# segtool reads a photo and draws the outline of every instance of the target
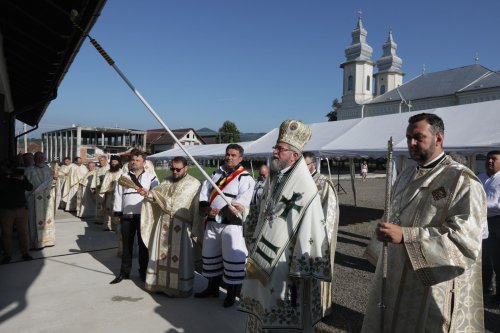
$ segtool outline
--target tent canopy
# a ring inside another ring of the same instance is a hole
[[[407,154],[406,131],[409,117],[422,112],[435,113],[443,119],[445,126],[445,132],[444,147],[446,151],[462,153],[483,153],[500,147],[500,132],[497,127],[500,122],[500,100],[492,101],[410,112],[332,122],[316,123],[310,124],[313,135],[309,143],[304,147],[304,151],[313,151],[317,156],[328,157],[385,157],[387,153],[387,142],[391,136],[393,140],[395,154]],[[256,141],[239,143],[245,150],[245,159],[265,159],[272,155],[272,148],[275,144],[278,137],[278,128],[275,128]],[[215,144],[211,145],[191,146],[186,147],[192,156],[198,159],[212,159],[224,157],[226,144]],[[185,155],[179,147],[150,156],[151,160],[167,160],[179,155]]]

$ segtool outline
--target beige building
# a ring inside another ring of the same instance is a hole
[[[122,153],[132,148],[137,148],[143,150],[146,148],[146,132],[138,130],[115,128],[96,128],[92,127],[72,126],[74,127],[42,133],[42,150],[46,155],[48,161],[62,161],[65,157],[69,157],[72,161],[75,157],[81,157],[85,162],[96,160],[98,155],[103,154],[109,155]]]

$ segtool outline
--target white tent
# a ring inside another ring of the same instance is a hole
[[[431,111],[442,118],[445,126],[445,133],[444,146],[445,150],[449,152],[453,151],[465,154],[470,153],[485,153],[491,150],[500,148],[500,132],[499,128],[500,120],[500,100],[461,105],[450,107],[438,108]],[[402,151],[406,151],[406,140],[403,140],[395,145],[395,150]]]
[[[352,119],[348,120],[335,122],[327,122],[310,124],[312,135],[311,140],[306,145],[303,150],[318,153],[321,147],[327,144],[336,138],[348,132],[359,123],[363,119]],[[264,136],[253,142],[245,152],[245,156],[249,158],[265,158],[272,155],[272,148],[276,143],[278,136],[279,129],[275,128]]]
[[[467,154],[472,153],[483,153],[489,150],[500,148],[500,132],[497,127],[500,122],[500,100],[491,101],[426,110],[332,122],[314,123],[310,125],[313,133],[310,142],[304,147],[304,151],[311,151],[320,156],[329,157],[386,157],[388,139],[392,136],[394,144],[394,150],[396,154],[406,154],[407,149],[405,135],[409,117],[422,112],[435,113],[443,119],[445,126],[445,150]],[[245,150],[245,159],[264,159],[270,156],[278,136],[278,128],[275,128],[262,137],[252,142],[246,142],[240,143]],[[211,144],[213,145],[188,146],[187,150],[197,159],[208,159],[223,158],[227,144]],[[179,155],[185,155],[179,147],[150,156],[151,160],[167,160]]]
[[[225,150],[228,144],[224,142],[224,144],[195,145],[193,146],[183,146],[191,155],[197,159],[202,160],[216,159],[223,158],[225,154]],[[152,155],[147,158],[153,160],[170,160],[177,156],[187,156],[182,149],[178,147],[169,150]],[[237,144],[241,145],[245,149],[253,142],[242,142]]]

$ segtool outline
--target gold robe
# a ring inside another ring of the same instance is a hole
[[[95,217],[96,211],[96,196],[91,187],[93,182],[96,177],[96,170],[89,171],[84,178],[80,182],[77,200],[77,216],[83,218],[91,218]]]
[[[146,274],[145,289],[152,291],[161,291],[170,296],[185,297],[192,295],[194,280],[194,265],[191,236],[191,229],[195,223],[199,223],[198,214],[198,201],[200,182],[188,174],[183,179],[174,182],[169,178],[151,191],[151,196],[144,200],[141,213],[141,235],[144,242],[149,251],[149,261]]]
[[[96,175],[93,179],[91,187],[95,191],[96,195],[96,220],[99,222],[104,222],[105,218],[105,212],[106,208],[105,195],[99,195],[106,174],[110,168],[109,162],[106,166],[102,166],[96,169]]]
[[[266,188],[254,236],[255,240],[249,254],[246,274],[241,293],[239,310],[249,313],[246,332],[261,332],[265,330],[275,330],[292,329],[313,332],[313,326],[323,318],[327,310],[323,307],[321,281],[331,282],[330,244],[319,193],[302,157],[292,168],[281,177],[271,175],[270,185]]]
[[[62,201],[66,202],[65,209],[67,211],[77,211],[77,194],[81,180],[84,178],[88,171],[87,167],[84,165],[79,165],[73,164],[71,167],[63,187]]]
[[[97,221],[104,223],[107,228],[111,230],[115,229],[113,223],[113,207],[114,203],[115,189],[118,183],[118,180],[122,174],[121,170],[114,172],[108,170],[105,175],[100,188],[98,195],[103,203],[103,214],[102,221],[98,219]]]
[[[393,187],[389,221],[400,224],[403,229],[403,244],[388,244],[388,273],[386,284],[384,319],[384,332],[403,332],[408,333],[433,332],[484,332],[481,269],[481,256],[482,232],[486,219],[486,202],[484,190],[480,182],[470,170],[448,157],[432,169],[423,169],[407,168],[399,177]],[[382,270],[380,256],[379,258],[361,332],[381,332],[381,310],[379,306],[382,280]]]

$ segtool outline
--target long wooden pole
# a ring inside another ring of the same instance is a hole
[[[76,24],[75,20],[79,13],[75,10],[72,10],[70,14],[70,19],[72,23],[77,29],[81,31],[83,35],[89,39],[91,43],[99,53],[106,61],[117,73],[129,87],[153,116],[161,125],[200,171],[205,178],[225,201],[229,205],[231,206],[231,202],[223,193],[215,183],[205,171],[185,148],[169,128],[165,122],[161,119],[157,113],[118,67],[113,60],[101,46],[98,42],[87,33],[78,25]]]

